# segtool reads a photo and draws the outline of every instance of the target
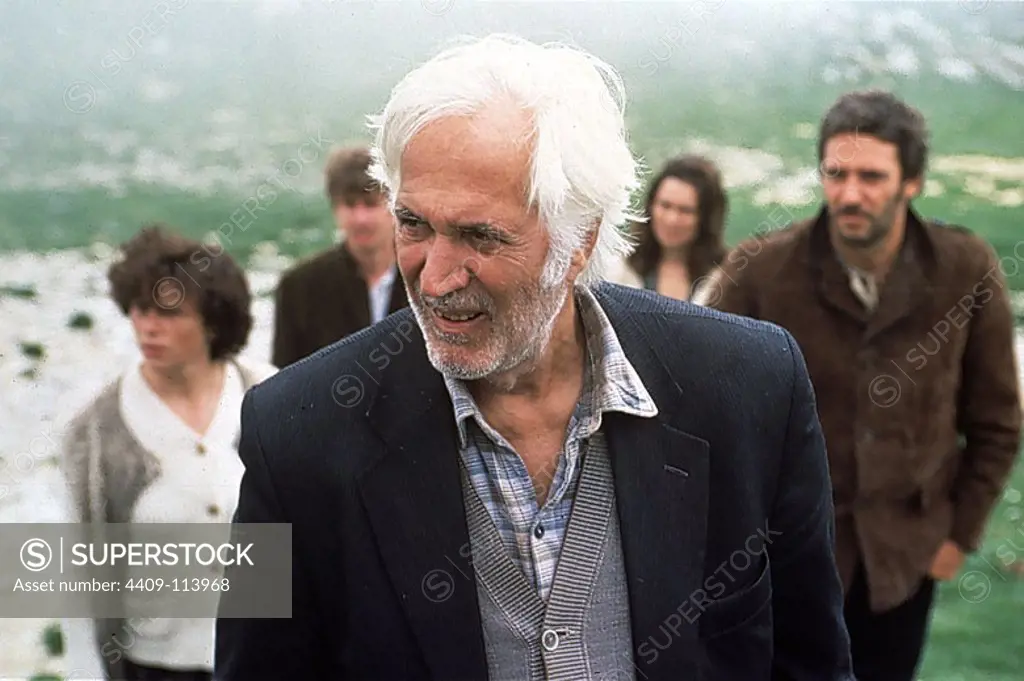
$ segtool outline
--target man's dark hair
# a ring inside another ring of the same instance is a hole
[[[823,161],[825,146],[829,139],[839,134],[850,133],[872,136],[897,146],[903,180],[921,178],[927,166],[928,142],[928,133],[924,117],[918,110],[908,105],[889,92],[880,90],[864,90],[847,93],[838,98],[823,118],[819,132],[818,151],[819,164]]]
[[[691,185],[698,194],[697,235],[690,249],[687,266],[692,280],[703,277],[722,261],[727,251],[724,242],[725,219],[728,209],[728,199],[724,189],[720,172],[715,164],[707,158],[696,155],[684,155],[669,160],[651,182],[646,196],[644,214],[648,221],[634,225],[633,232],[637,239],[637,245],[628,262],[640,276],[645,277],[655,270],[661,258],[661,247],[653,233],[652,218],[652,208],[660,186],[667,178],[675,178]]]
[[[325,169],[325,192],[333,208],[343,203],[348,204],[379,201],[382,193],[381,186],[368,174],[372,159],[369,149],[362,147],[347,147],[336,149],[330,154]]]
[[[157,307],[170,313],[184,303],[191,302],[201,317],[210,337],[209,348],[211,360],[216,361],[232,357],[244,347],[253,324],[250,307],[251,295],[244,272],[222,247],[207,246],[178,234],[161,224],[148,225],[119,247],[123,258],[109,267],[108,274],[112,298],[126,316],[133,306],[145,311]]]

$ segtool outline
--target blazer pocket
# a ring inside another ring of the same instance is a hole
[[[708,603],[700,617],[699,630],[701,639],[709,640],[726,634],[746,625],[763,613],[770,603],[772,595],[770,566],[767,551],[761,554],[762,560],[761,568],[757,578],[752,584],[741,591]]]

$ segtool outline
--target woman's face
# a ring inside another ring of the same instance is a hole
[[[654,237],[663,249],[675,249],[688,246],[697,238],[699,231],[699,203],[698,192],[694,186],[675,177],[668,177],[661,182],[657,190],[651,209],[651,220]]]
[[[183,300],[174,306],[157,304],[144,309],[137,305],[130,307],[129,315],[138,345],[147,364],[157,370],[173,370],[186,365],[204,361],[209,358],[209,348],[206,329],[201,316],[193,303]]]

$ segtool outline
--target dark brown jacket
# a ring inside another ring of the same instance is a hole
[[[272,363],[280,369],[371,324],[371,316],[368,288],[353,257],[342,243],[298,264],[283,274],[277,288],[275,298],[275,321]],[[389,314],[407,306],[406,292],[399,271],[392,286]]]
[[[907,238],[882,290],[876,312],[869,315],[850,289],[848,277],[829,242],[827,212],[814,219],[741,242],[730,254],[705,293],[709,306],[776,323],[793,333],[806,356],[827,444],[836,506],[838,568],[848,590],[858,559],[865,565],[873,608],[878,612],[898,605],[915,592],[943,541],[950,538],[966,551],[977,550],[988,518],[1012,470],[1019,447],[1022,416],[1014,346],[1012,309],[998,258],[987,243],[964,229],[922,222],[912,210],[908,214]]]

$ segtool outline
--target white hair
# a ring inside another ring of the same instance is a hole
[[[375,137],[370,174],[387,189],[393,206],[401,183],[400,162],[403,151],[420,128],[442,117],[473,115],[489,105],[510,99],[530,114],[533,148],[526,206],[537,209],[541,220],[547,228],[551,247],[542,280],[549,286],[564,278],[573,251],[583,246],[596,225],[599,231],[589,262],[576,281],[587,285],[606,278],[619,261],[632,253],[633,241],[620,227],[639,216],[631,210],[631,194],[639,187],[640,162],[634,158],[628,145],[624,113],[626,96],[622,79],[613,67],[581,49],[558,43],[539,45],[515,36],[496,34],[480,39],[461,39],[406,75],[393,90],[382,112],[368,118]]]

